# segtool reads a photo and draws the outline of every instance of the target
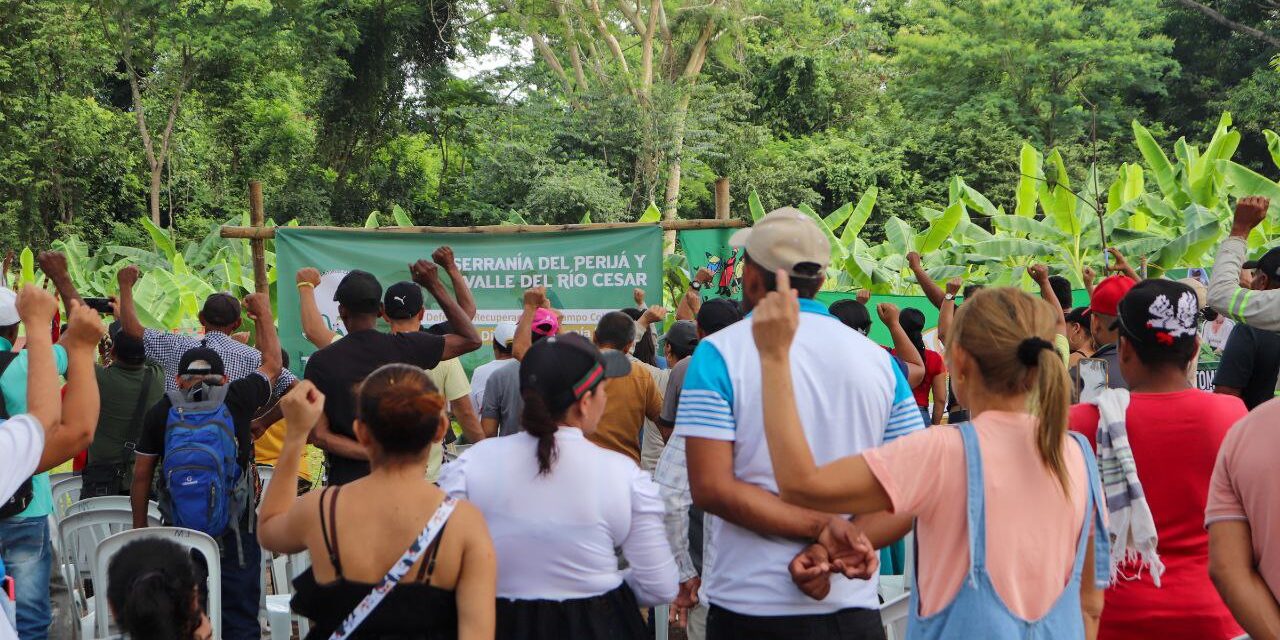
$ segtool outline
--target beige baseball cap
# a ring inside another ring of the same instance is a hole
[[[1183,278],[1176,281],[1191,288],[1195,293],[1197,297],[1199,308],[1204,309],[1207,305],[1207,289],[1201,281],[1195,278]]]
[[[829,265],[831,250],[830,242],[814,220],[797,209],[788,206],[770,212],[755,223],[753,227],[737,231],[730,239],[730,246],[734,248],[744,248],[752,261],[771,272],[782,269],[794,276],[811,277],[815,274],[810,270],[795,271],[797,266],[805,263],[817,265],[819,274]]]

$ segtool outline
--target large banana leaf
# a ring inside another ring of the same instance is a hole
[[[1186,257],[1198,258],[1199,256],[1192,253],[1198,248],[1216,241],[1221,232],[1220,225],[1216,219],[1196,228],[1188,231],[1166,244],[1151,263],[1165,270],[1178,266]]]
[[[1280,136],[1273,131],[1268,129],[1263,131],[1267,144],[1269,154],[1274,164],[1280,168]]]
[[[834,211],[823,218],[823,223],[833,232],[848,220],[853,211],[853,203],[845,203]]]
[[[916,250],[924,254],[931,253],[938,250],[951,235],[960,221],[965,211],[963,201],[956,201],[949,206],[940,215],[930,221],[929,228],[921,234],[916,244]]]
[[[1280,185],[1240,164],[1224,159],[1216,164],[1225,177],[1230,194],[1239,198],[1254,195],[1266,196],[1271,199],[1274,207],[1280,202]]]
[[[976,253],[1009,259],[1023,258],[1028,257],[1054,255],[1058,253],[1059,249],[1053,245],[1043,242],[1020,238],[998,237],[995,239],[978,243],[972,247]]]
[[[1065,234],[1046,222],[1034,219],[1008,215],[991,217],[993,226],[1000,230],[1039,240],[1058,242],[1065,242],[1068,238]]]
[[[656,207],[655,203],[651,201],[642,215],[637,219],[637,223],[649,224],[661,222],[662,217],[662,213],[660,209]]]
[[[1135,120],[1132,124],[1136,144],[1148,167],[1155,178],[1159,189],[1167,197],[1176,197],[1173,195],[1180,191],[1176,180],[1174,167],[1149,131]],[[1188,203],[1182,203],[1183,207]]]
[[[808,204],[801,204],[797,208],[807,216],[814,220],[816,224],[823,232],[826,236],[830,245],[831,257],[831,262],[837,264],[843,263],[846,251],[843,246],[834,235],[831,228],[827,226],[822,217],[815,212]]]
[[[1070,179],[1060,153],[1055,150],[1046,161],[1045,174],[1046,180],[1038,185],[1039,200],[1047,218],[1053,222],[1059,230],[1071,237],[1080,236],[1082,224],[1076,213],[1078,207],[1077,196],[1071,191]]]
[[[863,194],[845,224],[840,240],[841,244],[847,248],[862,230],[870,216],[875,205],[878,195],[878,189],[873,186]]]
[[[1022,217],[1031,218],[1035,217],[1037,200],[1039,189],[1044,177],[1041,157],[1038,151],[1028,143],[1024,143],[1021,149],[1019,165],[1020,173],[1016,195],[1015,215]]]
[[[895,253],[899,255],[904,255],[914,249],[913,245],[916,232],[909,224],[896,216],[892,216],[884,225],[888,247]]]
[[[163,255],[166,261],[172,262],[177,252],[176,247],[169,230],[163,229],[156,225],[148,218],[139,218],[148,233],[156,247]]]
[[[757,192],[752,190],[748,197],[748,207],[753,222],[759,221],[766,213],[759,196]]]
[[[402,227],[411,227],[415,225],[412,220],[408,215],[398,204],[393,204],[391,208],[392,217],[396,225]]]

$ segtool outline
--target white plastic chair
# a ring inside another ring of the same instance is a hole
[[[101,497],[88,498],[72,503],[66,512],[67,516],[88,511],[120,509],[131,511],[132,507],[129,496],[105,496]],[[153,500],[148,502],[148,517],[158,522],[161,518],[158,503]]]
[[[123,509],[101,509],[69,515],[58,522],[58,532],[62,545],[63,555],[60,570],[71,594],[72,603],[81,622],[81,629],[91,628],[93,600],[86,595],[85,578],[92,579],[93,553],[99,543],[114,534],[129,529],[132,525],[132,511]],[[149,525],[159,527],[159,519],[148,517]],[[95,593],[102,593],[101,589],[96,589]]]
[[[74,476],[78,475],[74,472],[61,472],[59,473],[49,473],[48,479],[51,486],[61,481]]]
[[[65,478],[51,485],[54,513],[56,520],[61,521],[71,504],[79,500],[82,484],[82,479],[79,475]]]
[[[266,607],[270,632],[272,640],[289,640],[292,636],[292,624],[296,621],[298,625],[298,637],[305,637],[309,632],[309,620],[301,616],[292,615],[290,605],[292,594],[292,579],[310,567],[311,562],[309,552],[305,551],[301,553],[276,556],[272,561],[272,579],[276,593],[266,596]]]
[[[96,637],[103,638],[108,637],[111,618],[105,595],[108,588],[109,567],[111,559],[124,547],[131,542],[147,538],[166,539],[203,554],[208,570],[207,586],[208,598],[208,613],[214,638],[220,638],[221,622],[221,582],[219,549],[215,540],[206,534],[189,529],[156,526],[143,529],[133,529],[112,535],[101,541],[96,547],[94,565],[95,591],[103,597],[95,597],[93,616],[95,620]]]
[[[915,564],[914,530],[904,538],[905,558],[905,568],[903,576],[880,576],[880,592],[885,602],[881,605],[881,618],[887,640],[903,640],[906,636],[906,630],[910,612],[910,599],[914,576]]]

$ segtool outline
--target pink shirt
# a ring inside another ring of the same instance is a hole
[[[1029,414],[986,411],[974,419],[983,465],[988,537],[987,543],[988,571],[997,592],[1013,614],[1031,621],[1045,615],[1062,593],[1071,575],[1087,498],[1087,474],[1079,445],[1066,435],[1062,447],[1072,486],[1069,498],[1063,494],[1060,483],[1040,461],[1035,439],[1037,419]],[[966,463],[960,433],[956,427],[940,426],[903,437],[883,447],[862,453],[891,500],[893,513],[909,513],[918,518],[915,534],[920,555],[918,573],[922,616],[934,615],[952,601],[968,575],[969,563],[966,505]]]
[[[1255,563],[1276,600],[1280,600],[1280,498],[1280,475],[1275,464],[1280,455],[1280,399],[1274,399],[1261,405],[1230,429],[1220,448],[1210,484],[1205,522],[1207,526],[1223,520],[1246,520],[1251,530]]]

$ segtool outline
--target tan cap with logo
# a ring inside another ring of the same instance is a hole
[[[785,207],[773,211],[764,216],[751,228],[739,230],[729,239],[730,247],[745,248],[752,262],[772,272],[781,269],[796,277],[811,277],[815,275],[812,269],[796,272],[796,266],[805,263],[817,265],[819,274],[829,265],[831,251],[830,242],[814,220],[795,208]]]

